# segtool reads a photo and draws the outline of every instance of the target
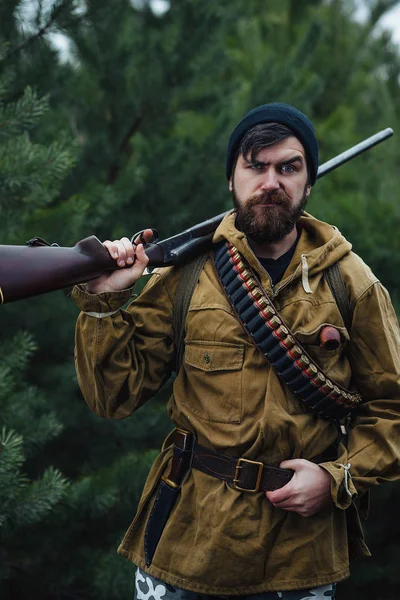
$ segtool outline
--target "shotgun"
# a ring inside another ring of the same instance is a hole
[[[40,237],[33,238],[24,245],[0,245],[0,304],[6,303],[54,291],[92,280],[107,271],[113,271],[119,268],[99,239],[93,235],[80,241],[74,247],[61,247],[56,244],[49,244]],[[146,254],[149,258],[149,268],[175,265],[183,263],[198,254],[210,248],[213,235],[224,216],[231,211],[227,211],[164,240],[158,241],[158,232],[153,229],[153,236],[150,242],[144,245]],[[392,128],[386,128],[323,164],[318,170],[317,179],[326,174],[393,135]],[[143,230],[133,235],[132,239],[142,236]]]

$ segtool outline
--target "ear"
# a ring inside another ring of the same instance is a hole
[[[311,192],[312,187],[309,183],[306,187],[305,194],[307,198],[309,197]]]
[[[229,182],[228,187],[230,192],[234,191],[233,190],[233,180],[232,175],[229,180]]]

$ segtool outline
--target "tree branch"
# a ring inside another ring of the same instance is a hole
[[[129,157],[131,153],[129,146],[130,139],[139,129],[143,117],[142,113],[141,115],[137,116],[130,127],[123,139],[120,145],[119,150],[119,154],[124,154]],[[121,167],[119,161],[114,161],[114,163],[110,166],[107,179],[107,183],[112,185],[118,177]]]
[[[47,22],[33,35],[29,38],[25,40],[15,47],[10,49],[0,60],[0,64],[1,63],[5,62],[23,50],[28,47],[35,41],[43,36],[51,27],[55,22],[59,15],[65,7],[65,6],[62,2],[58,7],[54,8],[52,14]]]

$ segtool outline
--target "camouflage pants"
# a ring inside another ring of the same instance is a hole
[[[218,598],[234,600],[325,600],[327,599],[334,600],[336,584],[331,584],[307,590],[303,590],[276,592],[269,592],[255,595],[243,596],[218,596],[204,595],[174,587],[148,575],[138,568],[136,573],[135,592],[134,600],[215,600]]]

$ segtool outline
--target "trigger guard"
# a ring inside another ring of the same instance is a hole
[[[151,229],[152,233],[151,241],[147,242],[146,242],[143,237],[144,229],[137,232],[131,237],[131,243],[136,246],[135,240],[138,236],[139,238],[139,243],[142,243],[145,247],[147,243],[156,243],[159,239],[159,233],[157,229],[151,228],[145,228],[147,229]]]

